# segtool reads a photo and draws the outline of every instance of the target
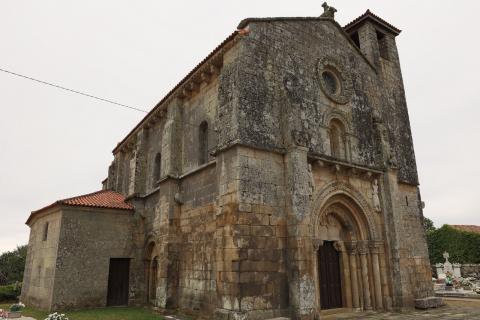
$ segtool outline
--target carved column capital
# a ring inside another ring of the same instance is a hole
[[[341,252],[345,252],[346,250],[346,249],[345,245],[343,241],[335,241],[333,245],[336,251]]]
[[[369,241],[369,248],[371,253],[373,253],[378,254],[383,252],[383,241],[377,241],[371,240],[373,241]]]
[[[314,248],[317,252],[319,250],[320,246],[323,246],[324,241],[320,239],[313,239],[312,242]]]
[[[358,245],[357,241],[348,241],[350,242],[346,242],[345,245],[347,250],[350,255],[355,255],[357,253],[357,249]]]
[[[360,241],[358,244],[358,253],[361,255],[365,255],[367,254],[369,250],[368,246],[368,242],[366,241]]]

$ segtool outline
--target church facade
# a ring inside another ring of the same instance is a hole
[[[395,39],[401,31],[369,11],[342,28],[333,18],[335,10],[325,5],[322,17],[302,18],[249,18],[242,21],[238,28],[158,103],[153,109],[113,150],[114,158],[100,192],[63,200],[31,213],[28,222],[31,232],[22,297],[23,301],[51,310],[125,304],[131,305],[148,304],[159,307],[198,310],[218,319],[266,319],[283,316],[299,319],[318,319],[331,310],[387,310],[413,307],[433,295],[430,265],[422,221],[422,205],[403,83]]]

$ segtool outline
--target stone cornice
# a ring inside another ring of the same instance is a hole
[[[310,162],[316,164],[321,167],[326,167],[338,172],[343,171],[349,174],[358,175],[363,175],[369,179],[376,176],[382,175],[385,171],[384,169],[376,167],[372,167],[354,163],[341,161],[330,157],[309,152],[308,157]]]

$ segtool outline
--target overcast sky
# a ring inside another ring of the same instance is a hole
[[[217,45],[236,28],[239,21],[246,17],[301,16],[318,16],[323,12],[321,0],[271,1],[248,0],[236,1],[184,1],[148,1],[90,0],[74,1],[0,0],[0,68],[27,75],[133,106],[149,110],[186,74]],[[335,0],[329,3],[338,9],[336,19],[342,26],[369,9],[403,31],[397,39],[407,96],[423,199],[426,204],[425,215],[433,220],[436,226],[444,224],[480,224],[478,204],[480,169],[478,164],[480,129],[477,121],[480,115],[478,14],[480,10],[480,1],[384,1]],[[62,198],[88,193],[99,189],[113,158],[111,151],[145,114],[62,91],[0,72],[0,252],[28,243],[29,228],[24,224],[30,212]]]

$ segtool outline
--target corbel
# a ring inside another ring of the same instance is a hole
[[[352,166],[349,170],[349,172],[351,176],[355,176],[358,175],[358,171],[357,168],[353,167]]]
[[[180,91],[181,93],[181,97],[184,98],[190,98],[192,94],[192,92],[185,86],[184,85]]]
[[[209,68],[209,73],[213,75],[218,75],[219,73],[219,67],[215,66],[213,63],[209,65],[208,70]]]
[[[335,173],[339,173],[341,170],[341,166],[338,164],[334,164],[332,167],[332,171]]]
[[[187,88],[192,94],[198,91],[199,87],[197,83],[192,80],[193,81],[191,81],[187,84]]]
[[[208,73],[204,71],[205,72],[201,72],[200,79],[201,77],[202,82],[206,82],[207,84],[210,83],[211,79],[210,73],[209,75]]]
[[[325,162],[321,160],[317,160],[316,162],[316,166],[317,165],[322,168],[324,168],[326,166]]]

